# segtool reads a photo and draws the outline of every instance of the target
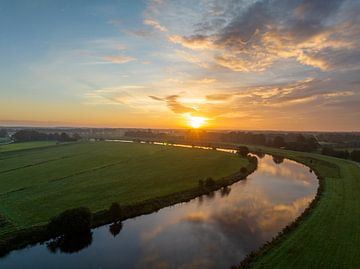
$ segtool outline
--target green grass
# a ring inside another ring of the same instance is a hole
[[[301,162],[314,168],[324,179],[324,189],[317,204],[309,212],[305,217],[300,220],[300,225],[286,234],[268,248],[259,253],[246,267],[253,268],[360,268],[360,257],[358,253],[360,245],[360,166],[354,162],[321,155],[289,151],[266,148],[262,148],[263,152],[284,156]]]
[[[56,141],[35,141],[37,142],[32,142],[14,143],[2,145],[0,143],[0,153],[12,151],[22,150],[36,148],[40,147],[44,147],[56,145]]]
[[[193,188],[198,186],[198,180],[211,176],[216,180],[239,171],[241,167],[248,165],[248,160],[230,154],[205,150],[169,147],[153,145],[110,142],[86,142],[54,146],[33,148],[29,150],[16,150],[0,153],[0,239],[19,230],[46,224],[50,218],[69,208],[84,206],[89,207],[94,213],[107,208],[113,202],[117,202],[121,205],[135,205],[149,199],[161,197]],[[22,149],[29,148],[23,145]]]

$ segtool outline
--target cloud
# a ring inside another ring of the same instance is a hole
[[[110,62],[116,64],[124,64],[135,60],[135,58],[129,56],[115,55],[110,55],[108,56],[104,56],[103,59],[108,62]]]
[[[196,109],[193,108],[182,104],[178,101],[179,95],[170,95],[164,98],[153,96],[148,96],[152,99],[157,101],[161,101],[165,102],[168,108],[175,113],[180,114],[195,112],[196,112]]]
[[[145,19],[144,22],[145,25],[148,25],[153,27],[158,30],[162,32],[166,32],[168,31],[166,27],[162,26],[159,22],[153,19]]]
[[[187,48],[194,49],[208,49],[215,48],[213,41],[211,41],[209,37],[202,35],[196,35],[188,37],[186,37],[178,35],[171,35],[168,40],[174,43],[179,44]]]
[[[206,99],[210,101],[223,101],[231,99],[234,96],[231,94],[211,94],[206,96]]]
[[[353,66],[357,66],[360,59],[360,35],[359,18],[352,10],[360,7],[353,1],[342,1],[338,0],[330,1],[321,0],[313,1],[307,0],[297,1],[265,0],[245,3],[224,2],[222,8],[216,6],[217,11],[210,16],[202,22],[197,23],[193,34],[185,35],[174,34],[169,37],[169,41],[179,44],[185,48],[195,50],[209,50],[213,51],[212,59],[216,64],[234,71],[245,72],[264,71],[280,60],[292,59],[303,65],[310,66],[325,71],[340,67],[349,68]]]

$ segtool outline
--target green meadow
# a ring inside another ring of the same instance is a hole
[[[12,151],[29,149],[43,147],[51,146],[56,145],[56,141],[34,141],[36,142],[17,143],[7,144],[1,145],[0,143],[0,154],[4,152],[8,152]]]
[[[0,239],[6,237],[19,230],[44,225],[53,217],[67,209],[84,206],[89,208],[94,213],[108,208],[111,203],[117,202],[121,205],[135,205],[149,199],[158,198],[197,187],[199,179],[210,177],[216,180],[235,173],[239,171],[241,167],[248,165],[248,160],[231,154],[214,151],[143,144],[111,142],[92,142],[74,143],[59,145],[49,142],[22,143],[2,146],[0,156]]]
[[[352,268],[360,268],[359,248],[360,244],[360,165],[354,162],[336,158],[315,154],[282,150],[260,147],[255,149],[268,153],[289,158],[303,163],[315,170],[322,179],[323,190],[319,200],[299,222],[297,227],[286,233],[260,252],[243,267],[248,268]]]

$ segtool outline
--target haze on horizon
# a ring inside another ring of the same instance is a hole
[[[0,5],[0,125],[127,127],[162,128],[178,128],[203,125],[207,128],[234,129],[360,131],[360,0],[295,0],[291,1],[279,0],[268,1],[264,0],[223,1],[218,0],[180,1],[161,0],[137,1],[53,1],[35,0],[31,1],[3,0]]]

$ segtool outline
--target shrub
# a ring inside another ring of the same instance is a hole
[[[256,157],[254,156],[248,155],[247,158],[250,163],[257,163],[258,161]]]
[[[56,217],[52,219],[48,225],[48,229],[50,233],[54,236],[63,234],[68,235],[72,235],[85,233],[90,231],[92,218],[92,215],[89,209],[84,207],[67,210],[62,213]]]
[[[215,184],[215,180],[213,178],[209,177],[205,180],[205,186],[208,187],[213,187]]]
[[[204,186],[204,182],[201,178],[198,182],[199,187],[203,188]]]
[[[240,172],[244,174],[247,173],[247,168],[246,167],[242,167],[240,170]]]
[[[112,203],[109,209],[109,212],[112,219],[117,219],[121,217],[121,212],[122,214],[121,208],[118,203],[114,202],[115,203]]]
[[[351,153],[351,159],[354,161],[360,162],[360,150],[353,150]]]
[[[249,153],[250,152],[248,148],[249,147],[243,146],[239,146],[237,150],[237,154],[241,156],[246,157]]]

